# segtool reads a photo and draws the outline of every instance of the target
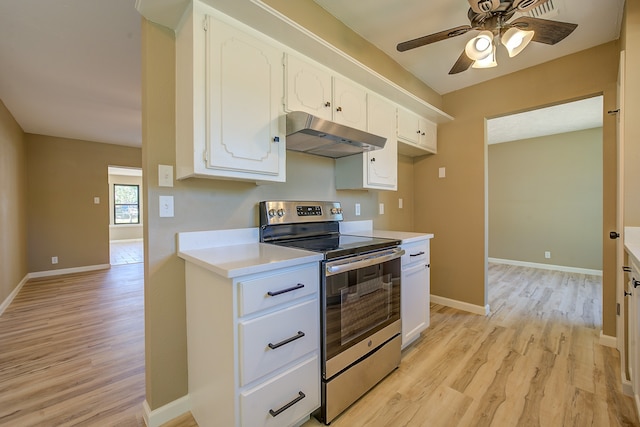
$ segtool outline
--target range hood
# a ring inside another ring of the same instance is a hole
[[[386,138],[326,120],[302,111],[296,111],[286,114],[286,149],[332,158],[338,158],[383,148],[386,142]]]

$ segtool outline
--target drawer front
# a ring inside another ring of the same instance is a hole
[[[425,265],[429,263],[429,244],[428,240],[424,240],[401,245],[402,249],[404,249],[405,253],[402,257],[402,268],[405,269],[406,267],[421,263]]]
[[[239,327],[240,383],[243,386],[279,368],[283,367],[304,355],[319,349],[319,299],[314,299],[304,303],[283,309],[279,311],[244,322],[240,322]]]
[[[319,359],[317,355],[312,358],[273,378],[255,388],[241,393],[240,398],[241,425],[249,427],[265,426],[274,427],[291,426],[302,418],[308,415],[320,406],[320,372]]]
[[[315,263],[299,268],[293,269],[248,280],[243,280],[239,282],[239,291],[240,317],[257,311],[273,307],[279,304],[286,303],[305,296],[318,293],[319,285],[319,263]]]

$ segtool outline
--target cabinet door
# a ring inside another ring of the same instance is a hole
[[[401,282],[401,307],[402,329],[402,346],[403,348],[417,338],[423,330],[427,328],[429,324],[429,267],[425,265],[416,265],[418,266],[402,271]]]
[[[281,63],[282,53],[268,44],[223,22],[208,16],[206,75],[208,117],[206,130],[208,143],[207,166],[214,169],[268,176],[284,178],[285,137],[281,120],[282,67]]]
[[[338,123],[358,129],[363,130],[367,130],[367,99],[366,91],[362,88],[334,76],[333,81],[333,120]]]
[[[287,111],[304,111],[326,120],[331,120],[332,116],[331,99],[332,101],[331,80],[331,75],[327,72],[317,68],[293,56],[286,55],[286,78],[285,107]]]
[[[425,149],[433,153],[437,153],[437,125],[423,118],[419,118],[419,124],[420,136],[419,145]]]
[[[376,96],[369,94],[367,101],[368,127],[368,132],[388,138],[383,149],[366,153],[367,173],[368,187],[397,189],[397,140],[395,136],[395,110],[394,106],[385,100]]]
[[[397,135],[399,139],[418,145],[420,141],[419,116],[409,111],[402,108],[398,108],[397,113]]]

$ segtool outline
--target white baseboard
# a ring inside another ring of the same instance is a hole
[[[496,258],[488,258],[488,262],[493,263],[499,264],[503,264],[527,267],[535,268],[568,272],[592,275],[601,276],[603,275],[602,270],[589,269],[564,266],[540,263],[527,262],[523,261],[502,259]]]
[[[70,274],[91,271],[107,269],[111,268],[111,264],[103,264],[99,265],[96,265],[79,267],[62,269],[44,271],[29,273],[28,275],[28,279],[38,278]]]
[[[490,307],[488,304],[485,306],[481,306],[475,305],[460,301],[438,296],[434,295],[430,295],[430,302],[454,308],[472,313],[486,316],[490,314]]]
[[[0,305],[0,316],[3,314],[6,309],[14,299],[17,295],[21,289],[28,280],[29,279],[29,275],[27,274],[14,289]]]
[[[634,396],[633,387],[630,381],[625,378],[622,378],[622,391],[624,395],[633,397]]]
[[[165,405],[152,411],[146,400],[143,403],[143,417],[147,427],[158,427],[165,423],[178,417],[190,411],[190,400],[188,395],[186,395]]]
[[[613,336],[604,335],[602,331],[600,331],[599,343],[600,345],[617,349],[617,338]]]
[[[124,239],[114,240],[110,240],[110,243],[117,243],[136,242],[142,242],[145,240],[142,238],[136,238],[132,239]]]

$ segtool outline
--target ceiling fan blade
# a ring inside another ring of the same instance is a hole
[[[511,7],[521,12],[525,12],[542,5],[549,0],[513,0]]]
[[[532,41],[546,44],[553,45],[561,41],[573,32],[578,25],[570,23],[542,19],[529,17],[521,17],[509,24],[522,30],[531,30],[535,31]]]
[[[397,46],[397,51],[402,52],[419,47],[429,44],[444,40],[464,34],[471,30],[471,26],[465,25],[446,30],[400,43]]]
[[[497,9],[500,5],[500,0],[468,0],[471,8],[474,12],[480,14],[489,12]]]
[[[474,61],[466,55],[464,49],[461,54],[449,72],[450,75],[459,73],[465,71],[472,65]]]

